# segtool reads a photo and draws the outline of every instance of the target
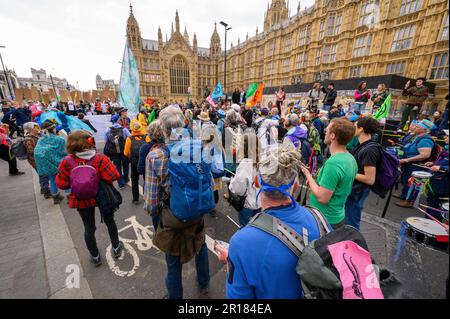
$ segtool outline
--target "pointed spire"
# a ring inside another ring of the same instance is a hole
[[[131,1],[130,3],[130,7],[129,5],[130,9],[130,15],[133,15],[133,7]]]
[[[171,35],[173,35],[174,31],[174,26],[172,21],[171,30]]]
[[[297,9],[297,13],[299,13],[301,9],[301,1],[299,1]]]
[[[185,38],[187,35],[188,37],[187,26],[185,26],[184,34]]]
[[[258,27],[256,27],[256,35],[258,35],[259,31],[258,32]]]
[[[175,25],[176,23],[175,28],[176,26],[176,32],[178,32],[179,34],[180,30],[180,21],[179,17],[178,10],[176,10]]]
[[[197,38],[196,33],[194,33],[193,40],[193,45],[194,51],[196,51],[198,46]]]
[[[248,41],[249,37],[249,35],[247,31],[246,37],[246,41]]]

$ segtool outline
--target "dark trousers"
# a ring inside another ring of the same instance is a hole
[[[442,210],[441,206],[442,202],[441,197],[444,197],[449,195],[441,194],[443,195],[437,194],[433,194],[430,190],[428,193],[427,202],[427,206],[438,209],[438,210]],[[429,214],[438,220],[442,222],[443,222],[443,218],[442,214],[436,211],[431,209],[427,209],[427,213]],[[431,219],[430,217],[426,216],[424,217],[427,219]]]
[[[20,128],[14,123],[8,123],[9,127],[10,134],[9,135],[10,138],[13,138],[14,133],[17,132],[17,136],[22,136]]]
[[[18,172],[17,166],[17,162],[16,158],[11,155],[8,147],[4,145],[1,145],[0,148],[0,158],[5,161],[8,162],[9,168],[9,174],[14,174]]]
[[[139,174],[137,169],[138,163],[138,159],[131,159],[131,177],[132,189],[132,193],[133,201],[139,201],[139,195],[140,197],[139,188],[139,180],[140,174]]]
[[[129,158],[124,155],[114,155],[110,157],[112,161],[116,167],[120,175],[120,178],[118,182],[119,186],[120,187],[124,187],[125,185],[129,180],[129,166],[130,168],[129,162]]]
[[[420,111],[420,106],[418,110],[414,111],[412,109],[416,106],[410,105],[406,105],[406,106],[403,111],[402,116],[401,122],[399,126],[399,129],[403,129],[405,126],[408,120],[409,120],[410,124],[413,120],[416,120]]]
[[[82,219],[84,225],[85,231],[84,236],[86,245],[92,257],[95,257],[99,256],[99,252],[96,241],[95,234],[96,229],[95,220],[95,207],[92,207],[84,209],[77,209]],[[116,224],[114,220],[114,214],[112,213],[102,217],[108,229],[109,234],[113,248],[117,248],[119,244],[119,240],[118,231]]]
[[[183,299],[182,272],[182,265],[180,261],[180,257],[176,256],[166,255],[166,261],[168,269],[166,280],[166,286],[168,291],[168,295],[169,299]],[[203,244],[198,255],[195,258],[195,262],[197,275],[197,279],[199,288],[204,289],[209,287],[210,277],[209,271],[208,256],[208,252],[206,244]]]

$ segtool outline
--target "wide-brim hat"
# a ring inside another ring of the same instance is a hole
[[[206,121],[210,121],[210,118],[208,113],[206,112],[201,112],[199,116],[197,117],[199,120]]]

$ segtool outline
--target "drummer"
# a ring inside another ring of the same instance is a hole
[[[449,181],[448,177],[449,169],[449,130],[443,130],[445,134],[445,145],[444,149],[438,157],[435,162],[429,162],[424,165],[430,167],[431,171],[435,172],[435,174],[430,180],[431,190],[428,191],[427,206],[442,210],[441,205],[443,204],[441,198],[448,197],[449,193]],[[428,213],[440,221],[444,220],[442,216],[439,212],[429,209],[428,208]]]
[[[420,164],[422,165],[430,159],[435,142],[431,136],[430,133],[434,126],[432,122],[428,120],[423,120],[413,127],[414,138],[408,143],[401,148],[402,154],[400,162],[402,166],[402,173],[400,181],[403,187],[401,194],[394,194],[393,196],[402,200],[402,201],[395,203],[397,206],[407,208],[412,208],[415,200],[418,194],[414,194],[407,199],[409,189],[408,182],[411,176],[414,171],[423,171],[425,170],[412,164]]]

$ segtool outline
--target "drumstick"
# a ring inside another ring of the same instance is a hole
[[[422,204],[420,204],[420,206],[424,207],[424,208],[433,210],[437,212],[444,213],[445,213],[445,212],[432,207],[427,206]]]
[[[411,164],[414,166],[422,168],[429,170],[431,170],[431,168],[423,165],[415,164]],[[445,171],[441,170],[437,171],[441,173],[446,173]]]
[[[225,169],[223,170],[233,175],[234,176],[236,176],[236,174],[232,172],[227,169],[223,168]]]
[[[235,225],[240,229],[242,227],[236,223],[231,217],[227,215],[227,218]]]
[[[418,207],[417,209],[419,210],[429,217],[440,225],[445,228],[445,225],[439,221],[431,215],[426,212],[425,211]]]

